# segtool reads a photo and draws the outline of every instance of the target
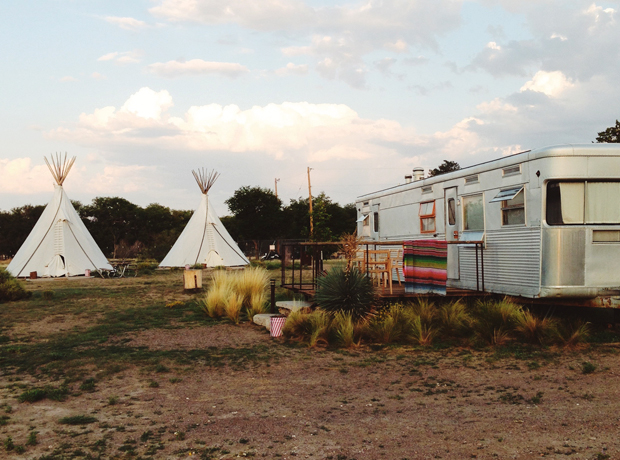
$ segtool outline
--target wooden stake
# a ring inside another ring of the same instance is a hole
[[[310,171],[313,169],[309,167],[307,169],[308,178],[309,198],[309,204],[310,226],[310,237],[312,240],[313,234],[313,218],[312,197],[311,186]]]

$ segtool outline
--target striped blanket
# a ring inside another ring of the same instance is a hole
[[[423,294],[432,293],[440,295],[446,295],[447,266],[447,241],[430,240],[422,240],[408,241],[404,242],[403,261],[403,268],[405,280],[405,293]]]

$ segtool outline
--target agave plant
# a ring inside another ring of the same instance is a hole
[[[318,280],[318,286],[315,299],[321,309],[331,314],[340,313],[349,313],[352,317],[354,321],[367,317],[372,311],[376,299],[374,287],[371,280],[356,268],[346,269],[336,267]]]

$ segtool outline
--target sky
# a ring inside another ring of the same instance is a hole
[[[543,0],[391,0],[335,1],[321,0],[8,0],[0,3],[0,211],[29,204],[47,204],[53,192],[53,180],[42,157],[60,153],[78,157],[64,185],[70,198],[88,204],[97,196],[120,196],[143,207],[154,202],[176,209],[194,209],[201,195],[190,171],[203,167],[222,174],[208,195],[220,216],[229,214],[225,202],[240,186],[276,187],[283,202],[308,196],[308,167],[314,196],[322,192],[340,204],[352,203],[360,195],[402,183],[414,167],[434,168],[445,159],[467,166],[524,150],[565,143],[589,143],[620,116],[620,1]]]

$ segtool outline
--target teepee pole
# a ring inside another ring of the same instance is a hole
[[[214,169],[210,172],[204,168],[199,168],[196,170],[192,170],[192,173],[200,189],[203,194],[207,194],[211,187],[212,187],[219,176],[219,174]]]
[[[64,159],[61,154],[57,153],[55,159],[53,154],[50,155],[50,161],[48,161],[47,157],[43,157],[50,171],[56,182],[60,186],[62,186],[65,180],[75,161],[76,157],[67,160],[67,155],[65,151]]]

